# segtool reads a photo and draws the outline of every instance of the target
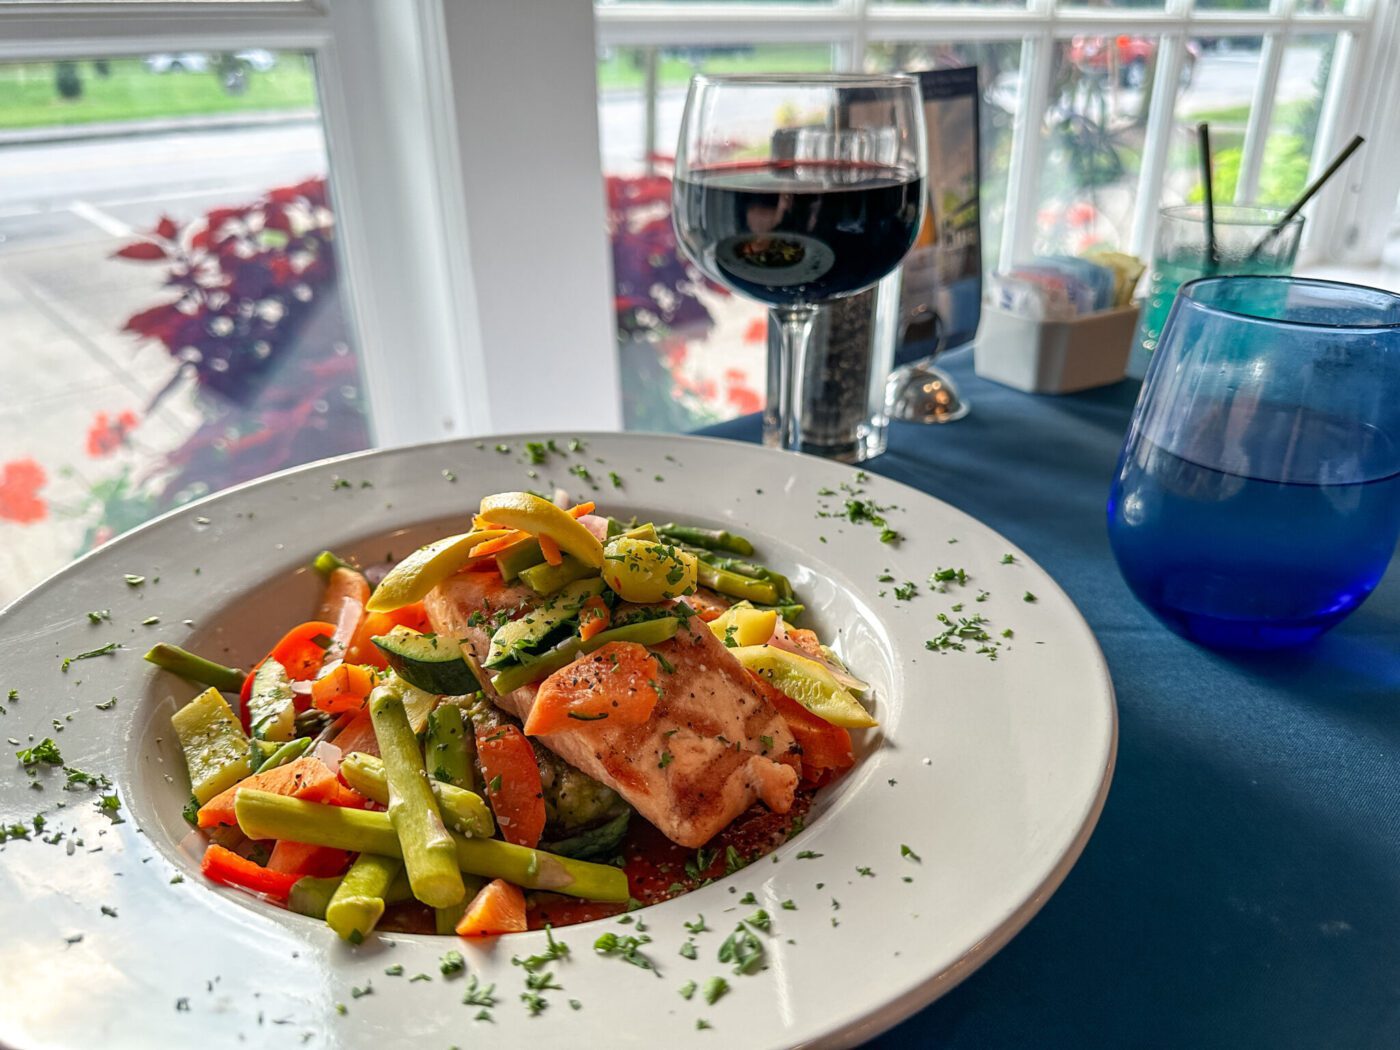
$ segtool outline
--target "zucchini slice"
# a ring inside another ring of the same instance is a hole
[[[535,652],[553,631],[577,616],[582,605],[589,599],[603,594],[604,584],[602,578],[594,577],[570,583],[524,615],[503,625],[494,632],[484,666],[489,669],[513,661],[519,652]]]
[[[464,695],[479,691],[481,687],[472,668],[465,660],[460,642],[449,637],[420,633],[400,624],[388,634],[371,638],[398,676],[411,685],[427,692],[439,695]]]

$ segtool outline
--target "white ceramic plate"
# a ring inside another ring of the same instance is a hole
[[[173,513],[80,560],[0,614],[0,735],[22,745],[54,736],[68,765],[112,778],[126,822],[112,825],[87,790],[64,791],[61,768],[26,776],[8,746],[0,765],[0,816],[7,825],[44,811],[51,842],[12,840],[0,850],[0,1042],[17,1047],[444,1047],[470,1044],[592,1047],[849,1045],[876,1034],[947,991],[995,952],[1045,903],[1079,855],[1103,804],[1115,754],[1116,720],[1111,683],[1095,640],[1070,601],[1041,569],[985,525],[918,491],[833,463],[709,439],[588,434],[585,452],[528,465],[522,435],[357,455],[271,477]],[[599,933],[637,931],[608,919],[561,931],[572,955],[553,967],[559,984],[542,1015],[529,1017],[520,1000],[525,974],[510,958],[540,950],[544,934],[515,935],[488,946],[414,935],[381,935],[353,950],[320,924],[203,881],[194,856],[181,850],[187,781],[167,717],[197,689],[146,664],[140,654],[160,639],[245,667],[313,609],[320,587],[307,562],[326,546],[375,562],[461,526],[483,493],[553,483],[625,516],[724,525],[753,538],[761,558],[787,573],[808,605],[808,619],[873,686],[880,731],[865,734],[858,767],[821,795],[805,830],[772,856],[690,895],[640,912],[660,975],[593,953]],[[773,917],[763,973],[737,977],[715,957],[729,930],[756,908],[739,902],[750,891]],[[989,619],[999,656],[927,651],[923,643],[942,629],[935,618],[957,603]],[[500,1000],[489,1023],[462,1001],[465,981],[440,976],[438,958],[454,947]],[[902,543],[880,543],[878,529],[841,517],[844,482],[883,506]],[[714,1005],[677,994],[684,982],[724,975],[733,989]],[[965,568],[968,582],[933,594],[925,578],[942,567]],[[693,962],[677,954],[697,913],[708,921]],[[123,648],[62,667],[64,659],[114,642]],[[897,601],[894,586],[915,580],[914,598]],[[586,467],[598,490],[568,468]]]

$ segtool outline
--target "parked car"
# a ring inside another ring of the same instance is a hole
[[[211,66],[211,56],[205,52],[153,53],[145,57],[144,64],[149,72],[160,74],[179,72],[206,72]],[[265,73],[274,68],[277,62],[276,54],[268,49],[250,48],[234,52],[233,58],[246,69]]]
[[[1071,39],[1068,55],[1069,61],[1082,72],[1093,74],[1108,74],[1112,49],[1116,47],[1119,82],[1124,87],[1139,89],[1146,85],[1149,68],[1157,52],[1158,42],[1152,38],[1134,35],[1120,34],[1111,39],[1101,36],[1076,36]],[[1183,86],[1189,84],[1194,74],[1194,67],[1199,55],[1199,46],[1193,41],[1188,41],[1181,76]]]
[[[152,73],[161,74],[188,71],[193,72],[205,72],[208,68],[209,56],[201,52],[182,52],[180,53],[159,53],[146,56],[144,62],[146,69]]]

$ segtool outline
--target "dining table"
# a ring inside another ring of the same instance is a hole
[[[1106,530],[1106,497],[1140,384],[1133,380],[1063,397],[1030,395],[976,377],[969,350],[939,359],[972,407],[965,419],[944,426],[892,423],[887,451],[861,466],[946,501],[1000,531],[1048,570],[1078,606],[1097,638],[1111,671],[1119,713],[1119,745],[1112,785],[1097,827],[1069,876],[1016,938],[962,983],[872,1042],[876,1048],[899,1048],[1391,1048],[1400,1047],[1400,571],[1394,567],[1356,613],[1311,645],[1279,652],[1230,652],[1207,649],[1168,630],[1132,595],[1114,563]],[[739,441],[759,441],[760,419],[750,415],[710,427],[705,433]]]

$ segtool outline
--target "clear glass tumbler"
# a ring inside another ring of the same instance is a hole
[[[1282,210],[1242,206],[1217,206],[1214,210],[1216,253],[1212,260],[1203,205],[1186,205],[1161,209],[1156,246],[1137,336],[1141,350],[1149,354],[1156,349],[1165,321],[1180,287],[1187,282],[1202,277],[1232,275],[1291,275],[1304,224],[1302,216],[1295,217],[1276,235],[1269,237],[1270,230],[1283,216]]]
[[[1220,647],[1273,648],[1311,641],[1346,617],[1372,592],[1388,566],[1400,535],[1400,295],[1339,283],[1284,277],[1227,277],[1196,280],[1181,288],[1149,368],[1120,459],[1108,504],[1109,538],[1121,572],[1136,596],[1168,627],[1193,640]]]

